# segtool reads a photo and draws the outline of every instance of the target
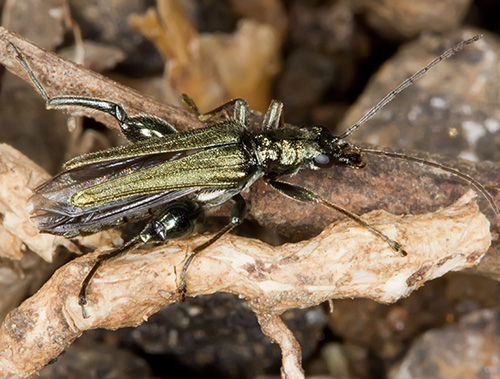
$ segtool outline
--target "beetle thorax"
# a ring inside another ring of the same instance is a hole
[[[293,173],[306,164],[318,153],[318,149],[315,143],[308,139],[296,138],[287,138],[279,133],[264,133],[255,136],[256,147],[255,151],[257,160],[259,162],[260,168],[266,175],[281,175]]]

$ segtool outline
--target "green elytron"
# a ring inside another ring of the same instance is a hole
[[[317,203],[333,209],[354,220],[385,241],[394,251],[407,255],[401,246],[351,212],[327,201],[308,189],[280,181],[279,176],[295,173],[302,167],[321,169],[338,165],[357,169],[364,167],[361,152],[384,153],[356,147],[343,140],[404,89],[435,65],[480,37],[476,36],[455,46],[404,82],[384,98],[357,123],[340,136],[333,136],[328,129],[318,126],[297,128],[283,125],[282,102],[273,101],[265,115],[260,130],[256,132],[249,131],[247,103],[238,98],[202,115],[192,100],[185,95],[184,99],[206,127],[194,130],[178,133],[174,127],[163,120],[150,115],[128,116],[121,105],[101,99],[67,96],[50,98],[21,53],[13,44],[9,45],[37,88],[44,98],[49,109],[71,106],[89,107],[109,114],[116,119],[130,144],[77,157],[64,164],[64,171],[37,188],[28,206],[33,221],[42,232],[64,235],[69,238],[85,233],[92,233],[130,220],[150,218],[149,222],[139,235],[112,252],[100,255],[82,283],[79,300],[84,317],[88,317],[85,308],[87,290],[96,271],[102,263],[148,242],[163,241],[188,235],[194,232],[203,221],[205,210],[231,200],[234,204],[230,221],[225,227],[205,243],[193,249],[183,267],[178,290],[181,297],[186,295],[186,272],[195,255],[240,224],[245,216],[245,202],[240,193],[260,178],[285,195],[299,201]],[[485,196],[498,214],[498,209],[485,189],[473,179],[455,170],[428,162],[466,180]],[[227,111],[232,111],[232,116],[216,121]],[[390,153],[393,157],[406,159],[406,155]]]

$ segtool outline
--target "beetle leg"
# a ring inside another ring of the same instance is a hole
[[[137,142],[152,138],[162,137],[169,134],[177,133],[177,130],[170,124],[161,118],[150,115],[137,115],[130,117],[126,117],[125,120],[119,123],[122,132],[130,142]]]
[[[164,209],[161,214],[146,226],[139,235],[117,249],[108,253],[99,256],[83,281],[79,295],[79,304],[82,308],[82,312],[84,319],[89,317],[84,307],[87,303],[87,292],[92,279],[100,266],[105,262],[123,255],[143,244],[154,241],[164,241],[170,239],[178,238],[192,234],[203,221],[204,216],[202,207],[198,203],[191,201],[186,201],[182,202],[174,202]]]
[[[245,100],[239,99],[234,99],[206,113],[201,114],[193,99],[191,99],[188,95],[184,94],[182,96],[183,101],[188,105],[191,110],[201,122],[206,122],[233,107],[233,118],[245,125],[247,125],[248,114],[248,106]],[[282,113],[283,111],[283,102],[273,99],[270,105],[264,116],[263,125],[263,130],[269,130],[278,129],[284,126],[284,122]]]
[[[53,109],[71,106],[77,106],[94,109],[109,114],[117,120],[124,135],[132,142],[136,142],[145,139],[158,137],[177,132],[175,128],[164,120],[150,115],[140,115],[129,117],[121,105],[116,103],[96,98],[71,96],[60,96],[51,98],[32,70],[26,59],[15,45],[11,44],[9,46],[14,50],[17,59],[26,71],[35,87],[36,87],[45,100],[47,109]]]
[[[400,243],[391,239],[381,232],[368,224],[365,220],[353,213],[339,206],[327,201],[311,191],[302,187],[288,183],[274,180],[267,180],[268,183],[283,194],[293,199],[305,202],[311,202],[322,205],[335,210],[359,224],[384,241],[395,251],[400,253],[401,255],[406,256],[407,252],[402,247]]]
[[[53,109],[71,106],[79,106],[94,109],[109,114],[117,120],[122,132],[129,141],[136,142],[147,139],[162,137],[168,134],[177,133],[176,129],[163,119],[150,115],[138,115],[129,117],[122,106],[119,104],[104,100],[84,97],[61,96],[48,99],[46,102],[47,109]]]
[[[281,128],[284,126],[283,113],[283,102],[276,100],[272,100],[270,105],[264,117],[263,124],[263,130],[272,130]]]
[[[233,111],[233,119],[237,121],[246,126],[248,125],[248,106],[245,100],[238,98],[231,100],[212,110],[208,112],[204,113],[200,113],[198,108],[193,99],[191,99],[187,94],[182,94],[182,99],[188,106],[191,110],[197,117],[199,121],[206,123],[215,117],[220,116],[225,112],[230,110],[232,107]]]
[[[204,243],[194,248],[184,264],[180,279],[180,283],[178,289],[178,294],[183,302],[185,299],[187,289],[186,280],[186,276],[189,266],[197,254],[199,253],[214,243],[226,234],[242,223],[246,213],[246,204],[244,199],[239,193],[233,197],[235,203],[232,209],[230,222],[215,235]]]
[[[87,291],[89,286],[99,267],[105,262],[110,260],[114,258],[125,254],[131,250],[139,246],[144,242],[140,238],[140,236],[137,236],[119,248],[108,253],[99,255],[81,285],[80,291],[78,297],[78,302],[82,310],[82,315],[84,319],[89,317],[85,309],[85,305],[87,304]]]

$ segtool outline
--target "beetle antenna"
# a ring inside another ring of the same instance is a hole
[[[500,211],[494,200],[493,196],[487,191],[485,187],[472,177],[459,171],[459,170],[431,161],[426,160],[422,158],[411,156],[405,154],[367,148],[358,148],[361,152],[374,155],[390,157],[414,162],[433,167],[451,174],[463,180],[469,184],[485,198],[497,216],[500,216]]]
[[[453,47],[447,50],[438,57],[431,61],[428,65],[421,69],[410,77],[406,79],[393,90],[389,93],[365,114],[358,122],[353,125],[338,137],[341,139],[345,138],[371,118],[382,108],[396,97],[401,92],[408,87],[439,63],[465,48],[467,46],[475,42],[483,37],[481,33],[471,38],[458,43]]]

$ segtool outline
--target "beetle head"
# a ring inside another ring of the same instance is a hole
[[[352,168],[363,168],[365,164],[362,159],[361,151],[355,146],[338,137],[332,135],[328,129],[324,127],[318,127],[317,143],[318,143],[321,151],[322,152],[313,158],[313,165],[319,168],[328,168],[335,165],[342,166],[346,166]]]

